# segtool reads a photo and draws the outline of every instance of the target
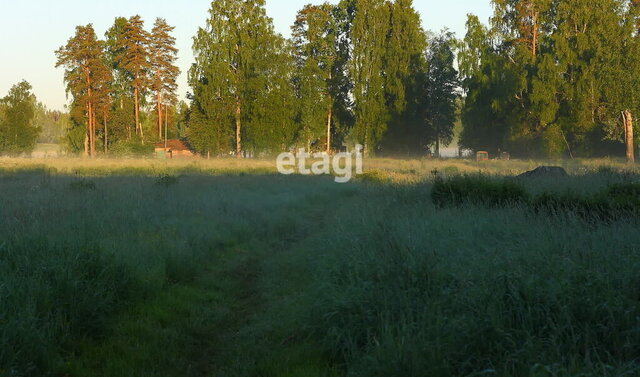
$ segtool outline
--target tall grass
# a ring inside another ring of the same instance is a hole
[[[345,375],[362,376],[462,376],[481,375],[514,376],[613,376],[639,373],[638,357],[640,308],[637,270],[638,222],[627,220],[588,229],[579,219],[570,216],[555,218],[531,215],[527,208],[512,207],[487,209],[471,205],[461,208],[438,210],[425,199],[423,190],[416,188],[414,200],[397,200],[402,193],[381,196],[362,204],[357,214],[333,229],[327,247],[309,246],[323,255],[317,277],[317,298],[309,326],[345,368]]]
[[[172,284],[187,284],[209,265],[218,263],[223,255],[240,251],[245,243],[253,239],[269,240],[275,231],[285,233],[290,216],[287,208],[336,186],[328,179],[314,180],[311,185],[308,178],[285,178],[278,176],[220,176],[190,175],[179,178],[172,176],[115,176],[87,178],[51,174],[45,170],[8,174],[0,179],[0,346],[0,376],[40,376],[65,369],[65,362],[76,350],[76,345],[82,338],[97,341],[107,335],[108,323],[115,314],[133,303],[152,298]]]
[[[489,170],[494,175],[509,175],[524,169],[530,161],[479,165],[474,162],[373,160],[367,168],[374,173],[348,185],[336,185],[330,177],[286,177],[271,175],[262,161],[244,170],[234,162],[172,162],[161,168],[148,161],[131,163],[134,170],[122,162],[71,162],[7,167],[0,175],[0,376],[67,375],[82,345],[108,344],[114,336],[126,344],[128,333],[114,334],[113,320],[122,312],[170,311],[171,299],[162,295],[176,287],[189,293],[202,276],[234,286],[225,293],[233,297],[232,303],[205,299],[193,301],[210,307],[180,307],[185,322],[207,323],[212,312],[224,317],[211,339],[197,332],[180,335],[179,341],[156,344],[170,350],[146,349],[149,354],[181,353],[183,345],[209,350],[209,343],[217,343],[207,355],[212,372],[186,368],[198,360],[186,360],[182,375],[273,376],[615,376],[640,374],[640,339],[639,220],[634,217],[616,217],[604,222],[588,223],[571,210],[560,216],[531,210],[529,200],[493,201],[491,205],[465,200],[454,206],[437,206],[432,203],[433,171],[445,176]],[[607,193],[632,204],[638,199],[636,171],[619,165],[604,169],[586,162],[566,163],[573,176],[561,181],[534,180],[521,183],[529,196],[562,193],[572,187],[580,197]],[[118,353],[100,355],[94,350],[83,358],[106,358],[108,366],[76,371],[74,375],[123,375]],[[162,363],[147,363],[129,375],[160,376],[169,374]],[[491,181],[484,192],[503,194]],[[161,296],[166,306],[144,305]]]
[[[625,218],[589,225],[579,215],[569,212],[560,217],[533,213],[526,202],[486,207],[469,201],[457,207],[437,208],[430,199],[431,182],[413,185],[367,186],[331,217],[325,228],[279,256],[265,261],[262,285],[269,309],[256,318],[250,338],[238,338],[242,355],[248,353],[256,339],[268,339],[252,351],[256,359],[265,361],[288,352],[294,353],[302,347],[287,344],[316,345],[314,355],[322,355],[340,370],[335,375],[356,376],[616,376],[640,374],[638,359],[640,340],[640,291],[637,273],[639,236],[637,219]],[[604,177],[599,174],[568,178],[568,182],[599,185],[606,180],[625,181],[628,177]],[[259,370],[258,375],[278,376],[274,366]],[[250,377],[251,372],[231,374]]]

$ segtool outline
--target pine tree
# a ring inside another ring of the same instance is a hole
[[[108,123],[112,101],[112,85],[113,75],[105,54],[102,54],[102,64],[97,65],[93,73],[94,78],[93,80],[95,88],[93,92],[95,105],[93,125],[98,124],[97,119],[100,119],[100,123],[102,123],[102,133],[103,150],[106,155],[108,152],[109,138],[108,127]],[[95,155],[95,138],[93,142]]]
[[[96,134],[96,110],[98,99],[101,95],[103,96],[111,76],[109,68],[105,64],[104,51],[104,43],[98,40],[92,25],[77,26],[75,36],[70,39],[65,46],[56,51],[57,59],[56,67],[65,67],[65,81],[67,85],[67,92],[75,98],[73,107],[75,115],[83,114],[87,125],[86,130],[84,148],[85,155],[95,156]]]
[[[130,126],[135,124],[135,117],[133,105],[128,106],[129,103],[133,103],[133,98],[131,90],[131,80],[126,70],[121,67],[119,63],[119,58],[125,51],[124,35],[128,22],[127,18],[122,17],[118,17],[105,34],[106,52],[106,58],[111,69],[113,78],[111,84],[112,109],[111,107],[112,117],[111,126],[112,140],[117,140],[130,139],[133,132]]]
[[[175,46],[175,38],[170,34],[175,28],[167,24],[166,19],[158,18],[155,23],[150,36],[150,43],[149,50],[151,67],[150,78],[150,87],[155,93],[157,115],[158,135],[159,140],[163,138],[163,106],[166,107],[177,100],[177,78],[180,74],[180,70],[175,64],[177,57],[178,50]]]
[[[144,28],[144,21],[137,15],[130,18],[124,28],[124,32],[122,38],[118,39],[118,44],[117,49],[121,52],[116,58],[117,65],[126,72],[130,79],[131,88],[133,92],[134,106],[134,115],[136,131],[144,145],[144,133],[140,123],[140,106],[149,84],[149,71],[151,68],[148,49],[149,43],[149,34]]]

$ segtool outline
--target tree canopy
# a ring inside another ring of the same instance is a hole
[[[0,99],[0,154],[19,155],[25,153],[29,153],[34,149],[36,142],[41,130],[35,123],[36,109],[37,104],[35,96],[31,93],[32,87],[27,81],[22,81],[13,86],[5,97]]]
[[[441,148],[458,138],[460,148],[493,152],[509,151],[516,156],[537,157],[619,155],[624,143],[624,114],[640,113],[640,101],[635,89],[640,86],[640,8],[635,0],[492,0],[494,13],[488,25],[469,14],[466,35],[459,41],[447,30],[437,34],[425,30],[411,0],[354,0],[306,5],[297,13],[289,40],[276,33],[265,9],[265,0],[213,0],[205,24],[193,39],[195,61],[188,73],[188,103],[178,106],[177,79],[179,73],[173,28],[162,18],[148,32],[141,17],[117,18],[102,42],[91,25],[79,26],[70,41],[56,52],[59,66],[64,67],[68,93],[74,98],[70,108],[73,125],[66,139],[92,157],[101,142],[106,154],[109,145],[133,145],[163,139],[163,130],[185,138],[194,150],[206,156],[254,157],[302,148],[308,151],[329,153],[362,144],[369,155],[423,155],[431,151],[439,156]],[[462,124],[461,135],[454,135],[458,123]]]

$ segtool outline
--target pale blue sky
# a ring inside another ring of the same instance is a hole
[[[62,109],[67,102],[64,90],[62,69],[54,69],[55,61],[54,51],[65,43],[73,33],[76,25],[92,23],[101,37],[116,17],[140,14],[150,27],[156,17],[165,17],[171,25],[176,26],[175,34],[180,51],[178,63],[183,72],[179,81],[181,98],[189,90],[186,80],[186,72],[192,61],[191,40],[198,27],[204,24],[210,0],[67,0],[0,0],[2,4],[0,14],[0,97],[4,96],[12,85],[24,78],[31,83],[39,100],[54,109]],[[464,35],[464,24],[468,13],[477,14],[484,21],[488,20],[491,10],[488,0],[414,0],[414,5],[421,15],[425,29],[439,30],[446,26],[460,36]],[[277,31],[288,36],[290,26],[294,20],[297,10],[308,3],[318,3],[322,0],[267,0],[267,13],[273,19]]]

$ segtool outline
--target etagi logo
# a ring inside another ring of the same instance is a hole
[[[284,175],[296,174],[296,166],[301,175],[330,175],[333,170],[336,183],[347,183],[353,178],[353,166],[355,158],[355,173],[358,175],[363,173],[363,157],[362,153],[363,149],[363,145],[356,145],[354,153],[343,152],[337,154],[332,157],[326,153],[319,153],[311,154],[302,149],[298,151],[297,155],[289,152],[280,154],[277,158],[277,168],[279,172]],[[307,159],[314,158],[311,168],[307,168]]]

